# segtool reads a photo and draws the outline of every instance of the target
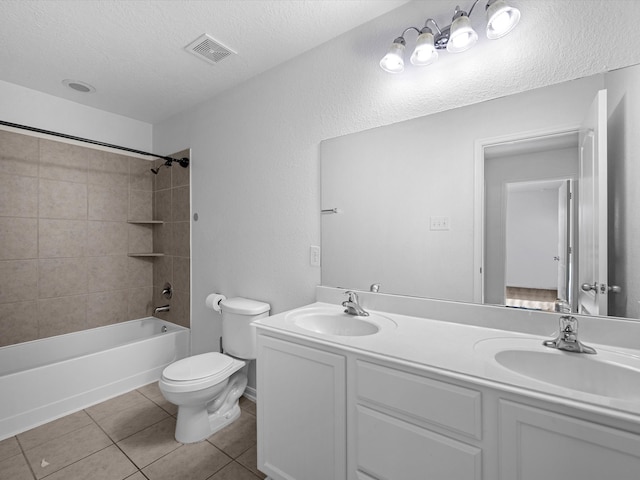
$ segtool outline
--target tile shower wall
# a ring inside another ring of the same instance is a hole
[[[154,176],[150,171],[151,161],[6,131],[0,131],[0,346],[13,344],[152,315],[154,259],[129,257],[128,252],[149,251],[153,250],[153,231],[151,226],[130,224],[127,220],[150,219],[153,214],[153,196]]]
[[[163,252],[164,256],[155,258],[153,279],[154,291],[154,306],[170,304],[170,311],[156,314],[155,316],[189,328],[190,326],[190,168],[183,168],[175,162],[171,168],[162,167],[163,161],[156,161],[156,167],[161,166],[158,174],[154,176],[154,219],[163,221],[165,223],[153,226],[153,237],[154,251]],[[161,297],[162,288],[167,281],[173,288],[173,295],[171,299]],[[169,155],[174,158],[189,158],[189,149]]]

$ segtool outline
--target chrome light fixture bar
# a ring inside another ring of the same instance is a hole
[[[478,35],[472,28],[469,17],[479,0],[475,0],[468,13],[456,6],[451,24],[441,29],[434,19],[430,18],[426,20],[423,28],[409,27],[403,31],[402,35],[394,40],[388,52],[380,62],[380,67],[390,73],[401,73],[404,69],[404,54],[406,45],[405,36],[408,31],[414,30],[418,34],[416,45],[410,58],[412,64],[418,66],[426,66],[438,60],[438,50],[446,50],[451,53],[458,53],[468,50],[478,41]],[[510,33],[520,21],[520,12],[517,8],[509,6],[505,0],[488,0],[485,7],[487,21],[486,34],[489,39],[498,39]],[[430,28],[429,23],[435,28],[436,33]]]

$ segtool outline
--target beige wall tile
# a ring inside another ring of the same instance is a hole
[[[88,162],[88,183],[105,187],[128,189],[129,185],[129,157],[109,152],[102,151],[98,154],[91,157]]]
[[[171,302],[172,308],[174,315],[171,321],[179,325],[189,328],[190,326],[190,297],[189,293],[175,290]]]
[[[153,231],[149,226],[143,225],[129,224],[128,232],[129,232],[128,238],[129,252],[134,253],[147,253],[152,252],[154,246],[153,243]]]
[[[172,187],[177,187],[187,185],[189,185],[190,171],[190,165],[186,168],[182,167],[178,164],[174,163],[172,175]],[[184,157],[189,158],[189,149],[170,155],[174,158],[182,158]]]
[[[153,276],[153,285],[156,287],[161,287],[167,282],[174,284],[173,273],[173,263],[174,257],[170,256],[156,257],[154,261]]]
[[[160,167],[159,173],[156,175],[154,175],[154,191],[171,188],[171,175],[173,167],[168,168],[163,166],[166,160],[157,160],[153,163],[155,164],[154,168]]]
[[[0,260],[25,259],[32,259],[37,257],[38,251],[38,222],[36,218],[0,217]]]
[[[181,291],[186,292],[190,292],[190,258],[186,257],[173,257],[173,272],[174,288]]]
[[[0,216],[29,217],[38,217],[38,178],[12,175],[0,175]]]
[[[89,220],[111,221],[127,221],[128,205],[128,190],[119,188],[105,187],[97,185],[88,185],[88,216]]]
[[[153,192],[149,191],[135,190],[130,190],[129,195],[129,209],[128,218],[131,220],[148,220],[153,219]]]
[[[151,191],[153,190],[154,179],[155,175],[151,172],[151,168],[154,168],[154,162],[152,161],[136,158],[130,158],[129,163],[129,189]]]
[[[88,272],[87,287],[89,293],[104,292],[108,292],[125,289],[128,283],[127,276],[127,268],[128,256],[105,256],[103,257],[91,257],[87,258],[87,266]]]
[[[87,169],[88,159],[99,156],[100,152],[94,149],[79,146],[52,140],[40,139],[40,169],[39,174],[41,178],[71,182],[86,184],[87,180]]]
[[[92,328],[119,323],[128,320],[128,290],[124,289],[110,292],[92,293],[87,296],[87,328]]]
[[[88,256],[125,255],[128,253],[128,224],[125,222],[113,222],[89,221],[87,228],[87,247],[86,251]]]
[[[38,303],[38,314],[39,338],[44,338],[73,332],[83,330],[87,328],[87,295],[75,295],[71,296],[39,300]]]
[[[68,295],[74,295],[88,292],[87,287],[88,276],[87,273],[87,260],[84,258],[56,258],[54,259],[40,259],[38,265],[38,298],[42,299],[47,298],[53,298]]]
[[[0,174],[30,176],[34,177],[38,175],[39,150],[37,137],[29,136],[6,131],[0,131]]]
[[[153,287],[146,287],[144,288],[132,288],[128,290],[128,318],[129,320],[152,316],[154,306],[152,305],[153,295]]]
[[[190,222],[173,222],[173,241],[171,254],[183,257],[190,257]]]
[[[6,303],[0,309],[0,339],[0,346],[4,346],[22,342],[34,340],[38,338],[37,301],[30,301],[28,302]]]
[[[67,220],[39,219],[39,243],[38,245],[40,258],[66,257],[80,257],[85,255],[87,240],[87,221]]]
[[[153,230],[153,245],[154,251],[169,254],[172,252],[173,238],[173,223],[164,223],[166,224],[156,225]]]
[[[50,218],[80,220],[87,220],[87,186],[83,184],[51,180],[43,180],[42,178],[39,182],[38,205],[40,218]]]
[[[0,279],[2,279],[2,285],[0,288],[0,304],[14,302],[29,300],[35,300],[37,297],[38,275],[38,260],[16,260],[14,261],[0,261]]]
[[[171,215],[172,214],[171,207],[171,195],[172,191],[169,189],[164,190],[159,190],[155,192],[154,197],[155,206],[154,213],[154,219],[163,221],[168,222],[172,220]]]
[[[172,188],[172,197],[171,201],[172,215],[172,221],[190,221],[190,187],[188,186]]]
[[[127,277],[128,281],[126,286],[129,288],[148,287],[153,286],[153,278],[154,258],[146,258],[128,257],[127,270]]]

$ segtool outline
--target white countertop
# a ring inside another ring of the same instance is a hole
[[[640,423],[640,374],[635,385],[639,391],[629,400],[588,393],[536,380],[509,370],[497,363],[490,348],[486,348],[488,339],[504,338],[516,345],[526,338],[529,345],[539,346],[540,351],[558,355],[587,355],[556,351],[542,346],[542,341],[551,338],[531,334],[436,320],[372,310],[368,312],[393,320],[381,323],[379,332],[373,335],[357,336],[344,336],[316,333],[296,325],[293,320],[296,314],[311,309],[327,310],[339,314],[345,309],[339,305],[317,302],[304,307],[261,319],[254,323],[259,330],[277,332],[319,344],[332,346],[351,352],[394,361],[403,364],[482,385],[529,396]],[[617,355],[630,360],[634,366],[640,366],[640,350],[589,343],[598,350],[599,361],[615,361]]]

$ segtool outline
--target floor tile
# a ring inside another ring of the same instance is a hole
[[[21,453],[21,450],[16,437],[11,437],[4,440],[0,441],[0,461],[1,461]]]
[[[235,422],[208,438],[209,442],[233,458],[237,457],[256,444],[256,417],[252,415],[243,413]]]
[[[239,404],[243,412],[244,413],[248,413],[254,415],[256,415],[256,403],[243,396],[239,400]]]
[[[140,469],[148,465],[181,446],[181,444],[174,439],[176,423],[175,418],[167,418],[119,442],[118,446]]]
[[[261,472],[257,469],[257,445],[256,444],[237,458],[236,461],[238,462],[250,470],[261,479],[265,479],[266,475]]]
[[[87,479],[96,480],[122,480],[138,471],[135,466],[114,444],[62,469],[47,477],[46,480],[83,480]]]
[[[144,401],[136,403],[131,407],[105,417],[96,420],[96,422],[107,434],[115,443],[169,417],[168,413],[149,400],[143,397]]]
[[[95,421],[112,415],[134,406],[142,402],[146,402],[148,400],[142,394],[135,390],[119,396],[118,396],[106,401],[90,407],[85,410]]]
[[[32,449],[25,451],[27,459],[38,479],[57,471],[112,444],[110,440],[98,426],[92,423],[92,424],[47,442]],[[43,462],[43,458],[48,464],[47,466]]]
[[[147,480],[145,476],[140,472],[138,471],[133,475],[129,477],[128,477],[124,480]]]
[[[231,461],[231,459],[208,442],[201,442],[196,444],[184,445],[158,460],[142,470],[145,476],[152,480],[172,480],[176,479],[185,480],[205,480],[217,472]]]
[[[236,462],[230,463],[217,473],[208,479],[210,480],[256,480],[259,478],[248,470]]]
[[[18,440],[25,451],[71,432],[79,429],[93,423],[92,419],[83,411],[79,411],[30,430],[17,436]]]
[[[165,399],[163,395],[158,386],[158,381],[153,383],[145,386],[138,389],[139,392],[152,401],[172,416],[176,416],[177,414],[178,407]]]
[[[0,461],[0,480],[33,480],[33,475],[24,457],[21,453]]]

